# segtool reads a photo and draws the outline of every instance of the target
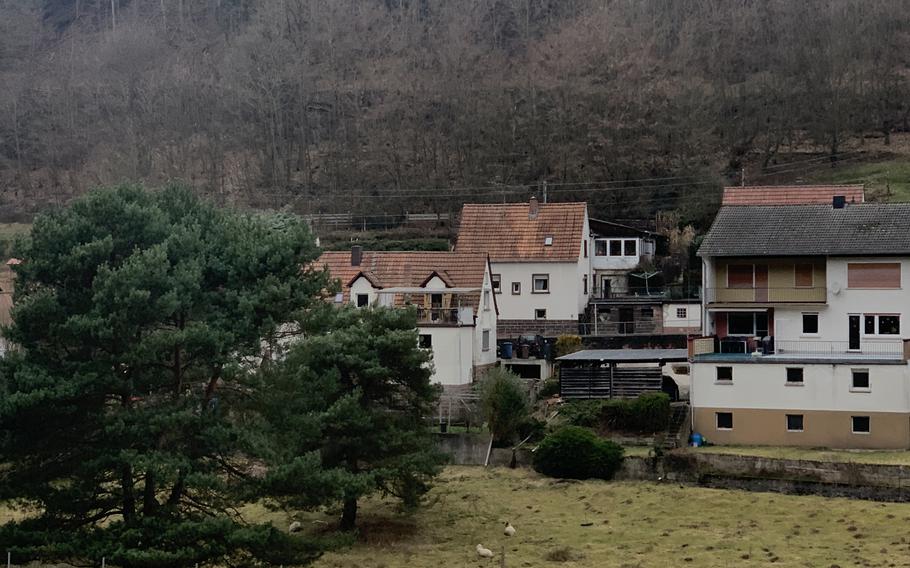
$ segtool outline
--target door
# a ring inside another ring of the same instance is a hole
[[[848,350],[860,350],[861,346],[860,341],[860,315],[849,315],[849,341]]]
[[[606,277],[602,277],[601,282],[601,298],[606,299],[610,298],[611,290],[611,280]]]
[[[631,334],[635,332],[634,321],[634,308],[619,308],[619,322],[618,326],[620,334]]]

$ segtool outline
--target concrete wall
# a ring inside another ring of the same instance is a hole
[[[808,411],[800,409],[751,409],[724,407],[712,408],[700,407],[695,410],[693,431],[700,433],[714,444],[760,445],[876,449],[910,449],[910,413],[830,411]],[[852,416],[870,416],[870,433],[852,433]],[[732,412],[734,429],[716,429],[715,412]],[[803,416],[803,432],[787,431],[786,414],[799,414]]]
[[[442,434],[434,434],[438,450],[449,456],[451,465],[484,465],[490,444],[490,435],[479,434],[451,433]]]
[[[521,335],[541,335],[547,337],[554,337],[564,334],[578,334],[579,330],[578,320],[509,320],[500,318],[498,321],[498,337],[503,340],[508,339],[514,339]]]
[[[772,409],[796,409],[826,411],[903,412],[910,412],[910,383],[907,365],[871,365],[859,363],[854,365],[759,363],[748,362],[732,364],[698,362],[691,365],[692,381],[692,403],[694,407]],[[869,392],[856,392],[852,390],[852,369],[868,369],[870,384]],[[802,367],[804,380],[801,386],[786,384],[786,368]],[[716,369],[721,366],[733,367],[733,381],[729,384],[716,382]]]

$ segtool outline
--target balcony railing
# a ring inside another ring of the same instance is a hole
[[[775,341],[775,353],[782,355],[835,356],[852,355],[888,359],[902,359],[904,354],[903,340],[879,340],[862,342],[859,349],[850,349],[849,342],[843,341],[788,340]]]
[[[460,324],[458,308],[425,308],[419,307],[417,311],[418,319],[418,323],[427,324]]]
[[[644,298],[666,299],[699,298],[701,289],[675,286],[629,287],[625,289],[602,288],[595,285],[592,289],[591,300],[609,299]]]
[[[714,337],[701,337],[690,340],[689,349],[690,357],[733,356],[751,357],[757,354],[762,356],[795,357],[804,357],[808,359],[840,358],[862,360],[905,360],[907,340],[898,339],[888,340],[862,341],[859,349],[851,349],[849,343],[845,341],[797,340],[778,340],[772,337],[761,340],[729,337],[718,340]]]
[[[740,288],[729,287],[725,288],[706,288],[705,299],[707,303],[825,303],[827,299],[827,291],[825,287],[808,287],[804,288],[790,287],[756,287]]]

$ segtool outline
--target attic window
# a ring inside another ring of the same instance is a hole
[[[546,236],[544,240],[544,245],[547,246],[552,246],[553,242],[553,237],[551,236]]]

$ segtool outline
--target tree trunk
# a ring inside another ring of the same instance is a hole
[[[154,473],[151,471],[147,471],[145,481],[143,499],[143,515],[146,517],[150,517],[156,514],[159,504],[156,497],[156,487]]]
[[[353,531],[356,527],[356,520],[358,507],[357,498],[349,498],[344,501],[341,523],[341,529],[344,531]]]
[[[134,494],[132,469],[129,464],[124,464],[121,473],[121,480],[123,499],[123,516],[124,520],[127,524],[131,524],[135,519],[136,510],[135,507],[135,498]]]

